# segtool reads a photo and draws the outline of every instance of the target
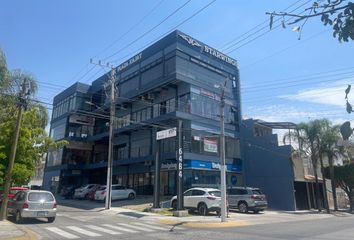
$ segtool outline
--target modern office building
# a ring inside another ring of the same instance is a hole
[[[219,142],[220,124],[220,87],[225,84],[225,119],[227,182],[228,186],[243,185],[242,164],[240,149],[240,124],[241,120],[239,71],[235,60],[207,45],[179,31],[175,31],[116,67],[116,88],[119,93],[116,103],[116,117],[113,141],[113,182],[135,189],[138,194],[153,194],[155,151],[157,146],[156,131],[177,127],[178,120],[183,120],[184,178],[184,187],[201,186],[217,187],[220,183],[220,146]],[[110,91],[106,84],[109,77],[109,73],[93,81],[91,85],[80,83],[76,83],[54,97],[50,134],[55,140],[66,139],[70,143],[61,149],[52,149],[48,153],[43,184],[45,189],[59,190],[66,185],[78,186],[87,183],[98,183],[105,184],[107,171],[108,145],[109,99],[107,95]],[[176,193],[176,137],[160,140],[161,166],[161,193],[167,195]]]

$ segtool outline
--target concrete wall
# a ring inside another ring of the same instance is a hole
[[[243,121],[241,132],[243,139],[243,154],[245,170],[245,181],[247,186],[258,187],[266,194],[268,200],[269,208],[283,210],[295,210],[294,187],[294,176],[292,166],[290,159],[291,153],[291,146],[279,146],[274,142],[277,142],[277,136],[274,134],[261,137],[254,137],[254,119]]]

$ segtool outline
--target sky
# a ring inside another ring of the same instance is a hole
[[[5,52],[9,69],[21,69],[31,73],[37,78],[39,85],[38,100],[51,103],[55,95],[77,81],[89,83],[105,73],[103,68],[90,64],[90,58],[118,65],[176,28],[238,60],[240,70],[242,117],[260,119],[267,121],[287,121],[298,123],[325,117],[337,124],[354,118],[345,111],[344,92],[348,84],[354,84],[354,42],[342,43],[332,37],[332,28],[322,24],[319,18],[312,18],[304,25],[300,41],[298,33],[292,31],[293,26],[287,26],[284,30],[280,25],[282,17],[274,18],[273,30],[269,31],[269,17],[265,12],[291,11],[293,13],[301,13],[305,8],[310,7],[313,1],[303,0],[274,0],[270,1],[248,0],[129,0],[68,0],[56,1],[34,0],[30,1],[2,0],[0,12],[0,48]],[[348,99],[354,104],[353,90]]]

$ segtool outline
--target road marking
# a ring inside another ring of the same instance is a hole
[[[151,225],[137,222],[133,224],[136,225],[137,225],[150,228],[158,230],[168,230],[165,228],[154,225]]]
[[[131,225],[131,224],[120,223],[116,224],[119,225],[127,227],[127,228],[131,228],[143,231],[151,232],[155,231],[153,230],[148,228],[136,226]]]
[[[70,226],[66,227],[68,228],[79,233],[89,236],[94,237],[102,236],[101,234],[95,233],[81,228],[74,226]]]
[[[102,226],[108,227],[114,229],[127,232],[133,233],[137,233],[138,231],[133,230],[117,226],[116,226],[109,224],[103,224]]]
[[[56,227],[46,227],[46,229],[57,234],[62,236],[63,237],[70,239],[75,239],[79,238],[79,237],[75,235],[62,230]]]
[[[87,227],[93,230],[95,230],[106,233],[113,235],[121,234],[123,233],[118,232],[108,229],[93,225],[84,225]]]

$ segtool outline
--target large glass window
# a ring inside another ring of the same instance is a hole
[[[59,148],[61,149],[49,149],[48,154],[47,161],[47,165],[48,167],[53,166],[61,165],[62,161],[63,152],[63,148]]]

